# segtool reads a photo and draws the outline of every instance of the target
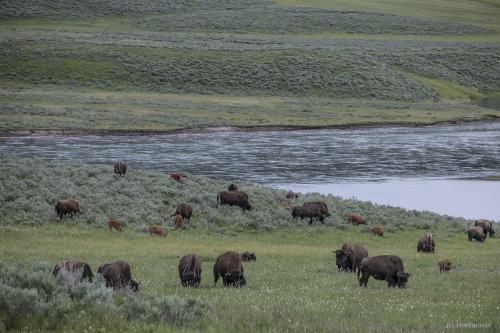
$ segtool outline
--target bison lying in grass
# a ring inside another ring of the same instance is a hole
[[[181,258],[178,268],[180,280],[183,287],[198,287],[201,281],[202,264],[196,253],[191,253]]]
[[[133,291],[138,291],[139,287],[139,283],[133,280],[131,276],[131,270],[130,266],[126,261],[121,260],[103,263],[98,269],[98,273],[102,274],[102,275],[106,282],[106,287],[119,288],[127,288]]]
[[[240,254],[234,251],[228,251],[218,256],[218,257],[214,266],[213,265],[214,283],[215,286],[219,277],[222,277],[224,286],[242,286],[246,284],[246,281],[243,275],[244,271],[242,263],[242,258]]]
[[[56,278],[62,270],[70,272],[74,272],[81,271],[81,277],[80,281],[87,280],[92,283],[93,278],[93,274],[89,265],[83,261],[75,260],[66,260],[61,262],[56,265],[53,271],[53,274]]]

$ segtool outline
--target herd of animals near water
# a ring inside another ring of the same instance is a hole
[[[360,286],[366,286],[370,276],[377,280],[387,281],[389,287],[396,287],[405,288],[410,274],[404,272],[402,259],[395,255],[368,256],[368,251],[364,246],[347,242],[339,249],[334,251],[336,258],[336,264],[339,271],[357,272],[357,278]],[[254,253],[229,251],[219,255],[213,267],[214,287],[220,277],[224,286],[243,286],[247,283],[244,274],[243,262],[257,261]],[[127,261],[120,260],[102,263],[97,272],[102,275],[106,282],[106,287],[119,288],[125,288],[135,291],[139,291],[139,283],[132,279],[131,268]],[[178,268],[180,281],[183,287],[196,287],[200,285],[202,268],[202,263],[196,253],[190,253],[181,258]],[[300,205],[287,204],[283,206],[290,210],[293,218],[309,219],[308,225],[312,224],[314,219],[323,222],[325,218],[330,216],[326,202],[307,202]],[[247,193],[238,189],[237,185],[233,182],[228,186],[228,190],[217,193],[217,209],[221,205],[239,206],[243,211],[252,209]],[[90,267],[87,263],[77,260],[66,260],[56,264],[52,275],[57,276],[61,271],[76,272],[81,275],[80,279],[92,282],[93,274]],[[484,242],[489,232],[491,238],[495,233],[490,221],[483,219],[479,219],[467,231],[469,241],[475,240],[479,242]],[[174,217],[174,224],[178,230],[182,230],[184,220],[190,221],[194,209],[189,203],[183,202],[178,205],[176,211],[169,217]],[[56,215],[62,220],[63,216],[67,214],[72,216],[80,213],[80,205],[78,200],[60,200],[55,206]],[[419,240],[417,246],[417,252],[434,253],[436,244],[432,234],[426,233]],[[368,223],[359,215],[347,214],[347,224],[359,225]],[[452,264],[448,258],[443,258],[438,261],[439,272],[447,272],[451,270]],[[167,231],[161,226],[151,225],[148,230],[150,235],[167,236]],[[126,163],[117,162],[114,167],[114,173],[124,177],[127,169]],[[116,220],[109,220],[107,224],[109,229],[119,232],[123,230],[121,223]],[[372,230],[373,236],[384,237],[384,228],[376,225]],[[180,183],[187,176],[180,173],[174,173],[169,176]],[[285,194],[285,198],[289,199],[298,198],[297,194],[288,189]]]

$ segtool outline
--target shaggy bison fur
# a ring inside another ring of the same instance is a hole
[[[395,287],[396,285],[401,288],[405,288],[407,282],[410,274],[404,272],[403,264],[400,257],[393,255],[380,255],[382,256],[366,257],[361,262],[358,271],[358,277],[360,288],[363,284],[366,288],[369,277],[372,276],[378,280],[383,280],[387,281],[389,287]],[[362,273],[361,279],[360,277],[360,273]]]
[[[226,204],[232,206],[236,206],[240,207],[243,211],[250,210],[252,206],[249,203],[248,194],[243,191],[222,191],[217,194],[217,209],[219,206],[219,199],[220,201],[220,205],[224,205]]]
[[[188,223],[190,221],[190,217],[192,216],[193,209],[191,205],[189,203],[183,202],[177,206],[175,213],[172,214],[171,217],[173,216],[180,215],[183,219],[187,219]]]
[[[316,202],[307,202],[302,205],[305,206],[310,206],[317,207],[319,210],[321,214],[323,219],[332,215],[329,212],[328,207],[326,203],[322,201],[318,201]]]
[[[196,253],[191,253],[181,258],[178,268],[180,280],[183,287],[195,287],[199,286],[201,280],[202,264]]]
[[[232,181],[230,185],[228,185],[228,191],[238,191],[238,186],[233,182]]]
[[[156,234],[160,236],[165,237],[167,236],[167,233],[165,229],[161,226],[151,225],[153,226],[149,226],[149,234],[151,235]]]
[[[116,163],[114,167],[114,172],[115,174],[119,174],[120,176],[125,175],[127,169],[127,165],[124,163],[120,161]]]
[[[98,269],[98,273],[102,274],[102,275],[106,282],[106,287],[119,288],[128,288],[134,291],[139,291],[139,283],[133,280],[131,274],[131,270],[130,266],[127,262],[122,260],[103,263]]]
[[[417,247],[417,252],[434,253],[435,251],[435,241],[431,233],[425,233],[419,240]]]
[[[469,241],[472,241],[472,239],[476,239],[475,240],[480,242],[484,242],[486,237],[486,233],[484,231],[482,227],[478,226],[470,226],[468,230],[468,237]]]
[[[311,225],[314,219],[312,218],[320,220],[323,224],[324,222],[324,215],[323,215],[318,207],[314,205],[304,205],[300,206],[295,206],[292,211],[292,216],[294,219],[299,218],[301,219],[308,218],[310,219],[308,225]]]
[[[78,200],[60,200],[55,206],[55,210],[58,217],[62,220],[63,216],[69,213],[71,217],[72,215],[77,213],[80,214],[80,204]]]
[[[475,221],[475,225],[473,226],[478,226],[483,228],[483,231],[485,236],[486,236],[488,232],[491,238],[492,237],[495,233],[493,229],[491,221],[483,219],[480,219]]]
[[[351,242],[345,242],[340,250],[332,251],[336,253],[336,264],[338,268],[338,271],[345,270],[345,271],[349,270],[354,273],[356,272],[356,268],[358,268],[360,263],[362,259],[368,256],[368,251],[364,246],[350,243]]]
[[[220,276],[222,277],[224,286],[242,286],[246,284],[246,281],[243,275],[244,271],[242,263],[242,259],[240,254],[234,251],[229,251],[222,254],[217,257],[215,265],[213,266],[214,282],[215,286]]]
[[[56,278],[62,269],[69,272],[74,272],[81,271],[81,277],[80,281],[87,280],[92,283],[93,278],[93,274],[89,265],[83,261],[75,260],[66,260],[61,262],[56,265],[53,271],[53,274]]]

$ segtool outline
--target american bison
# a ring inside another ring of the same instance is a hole
[[[170,174],[170,177],[175,180],[179,182],[183,181],[182,180],[182,178],[187,178],[187,175],[186,175],[179,173],[174,173]]]
[[[184,287],[198,287],[201,280],[202,264],[196,253],[191,253],[181,258],[178,268],[179,272],[179,276],[181,281],[181,285]]]
[[[103,263],[98,269],[98,273],[102,274],[102,275],[106,282],[106,286],[116,288],[129,288],[133,291],[139,291],[139,283],[133,280],[131,276],[131,270],[130,266],[127,262],[122,260]]]
[[[359,215],[351,214],[347,214],[347,224],[351,224],[351,223],[357,226],[357,225],[361,224],[365,224],[366,226],[367,222]]]
[[[382,256],[367,257],[362,260],[358,269],[358,278],[360,288],[363,284],[366,288],[369,277],[372,276],[378,280],[383,280],[387,281],[389,287],[395,287],[396,285],[401,288],[405,288],[407,282],[410,274],[404,272],[403,264],[400,257],[393,255],[380,255]],[[360,279],[360,271],[362,275]]]
[[[305,206],[313,206],[318,208],[323,217],[323,219],[327,217],[331,216],[331,215],[328,210],[328,207],[326,203],[321,201],[316,201],[318,202],[307,202],[302,205]]]
[[[254,253],[250,253],[245,251],[246,252],[241,252],[239,253],[241,257],[243,262],[256,261],[256,257]]]
[[[417,252],[421,251],[427,253],[434,253],[435,251],[435,241],[431,233],[425,233],[419,240],[417,247]]]
[[[230,185],[228,185],[228,191],[238,191],[238,186],[233,182],[232,181]]]
[[[449,259],[445,258],[447,259],[441,259],[438,261],[438,265],[440,270],[440,272],[448,272],[451,268],[452,265]]]
[[[174,224],[175,224],[177,229],[182,229],[183,223],[183,219],[182,215],[176,215],[175,217]]]
[[[375,237],[375,235],[379,235],[379,237],[383,237],[384,233],[384,228],[382,227],[377,227],[377,226],[372,229],[372,233]]]
[[[83,261],[75,260],[66,260],[61,262],[56,265],[53,271],[53,276],[57,277],[60,271],[63,270],[70,272],[76,272],[81,271],[81,277],[80,282],[85,279],[92,283],[93,278],[93,274],[89,265]]]
[[[191,205],[189,203],[183,202],[177,206],[175,213],[172,214],[171,217],[173,216],[180,215],[183,219],[187,219],[188,223],[190,221],[190,217],[192,216],[193,209]]]
[[[58,217],[62,220],[63,216],[67,214],[68,212],[71,216],[78,214],[76,213],[80,214],[80,204],[78,200],[60,200],[55,206],[55,210]]]
[[[491,238],[492,237],[495,233],[492,227],[492,225],[491,221],[483,219],[480,219],[475,221],[475,225],[473,226],[479,226],[483,228],[483,231],[485,236],[486,236],[488,232]]]
[[[240,207],[243,211],[251,209],[253,207],[249,204],[248,195],[243,191],[222,191],[217,194],[217,209],[219,206],[219,199],[220,201],[220,205],[224,205],[226,204],[232,206],[236,206]]]
[[[336,264],[339,271],[344,270],[346,271],[349,270],[354,273],[356,272],[356,268],[358,268],[360,263],[362,259],[368,256],[368,251],[364,246],[360,245],[353,244],[349,242],[345,242],[340,250],[332,251],[336,253]]]
[[[486,237],[486,233],[484,231],[482,227],[478,226],[470,226],[468,230],[468,237],[469,241],[473,241],[471,240],[474,239],[477,241],[484,242]]]
[[[114,172],[115,174],[119,174],[120,176],[125,175],[127,169],[127,165],[124,163],[120,161],[116,163],[114,167]]]
[[[285,198],[289,199],[298,198],[298,195],[296,194],[292,191],[291,190],[287,190],[285,194]]]
[[[299,218],[303,219],[305,218],[309,218],[310,220],[308,224],[309,225],[311,225],[313,221],[313,218],[317,219],[324,223],[324,215],[323,215],[318,207],[313,205],[303,205],[301,206],[295,206],[292,211],[292,216],[294,219]]]
[[[149,226],[149,234],[151,235],[156,234],[160,236],[165,237],[167,236],[167,232],[166,231],[162,226],[152,225],[153,226]]]
[[[224,286],[241,286],[246,284],[246,281],[243,275],[244,271],[242,263],[242,259],[240,254],[234,251],[228,251],[218,256],[218,257],[214,266],[213,265],[214,283],[215,286],[219,277],[222,277]]]
[[[108,219],[107,224],[110,232],[113,228],[116,230],[120,232],[122,231],[122,227],[120,222],[116,220],[109,220]]]

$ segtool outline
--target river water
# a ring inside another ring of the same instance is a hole
[[[151,169],[171,173],[176,172],[235,181],[244,181],[302,193],[315,192],[368,201],[410,209],[427,210],[443,214],[474,219],[483,218],[500,221],[500,182],[464,179],[466,178],[500,174],[500,121],[474,124],[364,129],[344,129],[289,131],[231,132],[135,136],[86,136],[10,137],[0,138],[0,154],[28,157],[38,157],[47,160],[110,164],[122,159],[131,169]]]

